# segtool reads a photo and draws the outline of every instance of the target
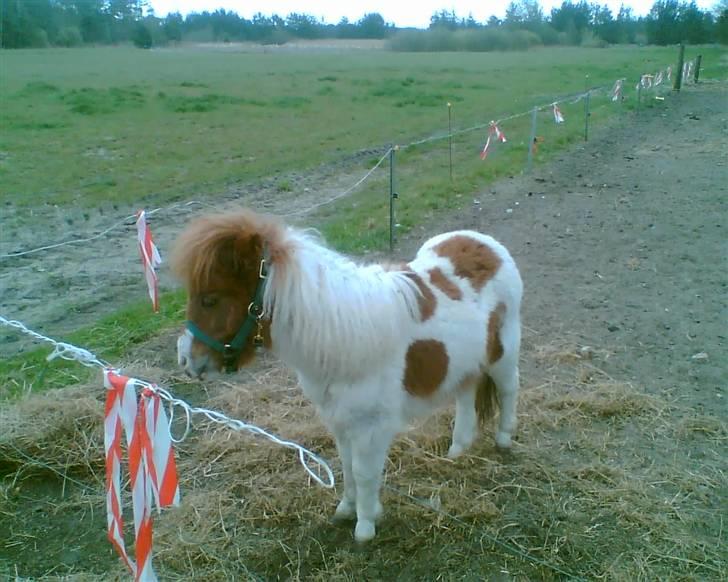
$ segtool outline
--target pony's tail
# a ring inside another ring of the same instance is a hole
[[[475,407],[478,419],[480,425],[483,426],[487,420],[491,419],[494,415],[499,402],[496,385],[491,376],[487,374],[483,374],[476,388],[476,394]]]

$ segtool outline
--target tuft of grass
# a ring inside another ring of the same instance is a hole
[[[278,183],[277,188],[278,192],[291,192],[293,188],[293,187],[290,180],[284,179]]]
[[[287,95],[280,97],[273,100],[272,103],[274,106],[282,108],[298,108],[302,107],[311,103],[311,99],[301,96],[296,96]]]
[[[55,94],[60,92],[60,88],[53,84],[41,81],[27,82],[19,94],[25,97],[39,95]]]
[[[60,97],[68,106],[71,111],[84,115],[94,115],[110,113],[126,108],[141,108],[145,102],[145,95],[136,89],[113,87],[107,90],[88,88],[70,90]]]
[[[321,96],[335,95],[336,91],[332,86],[328,85],[326,86],[321,87],[316,91],[316,95]]]
[[[207,94],[200,96],[185,96],[181,95],[171,96],[164,94],[159,94],[160,98],[164,99],[164,104],[168,110],[178,113],[204,113],[216,110],[221,106],[228,105],[247,105],[261,107],[266,106],[263,101],[216,94]]]

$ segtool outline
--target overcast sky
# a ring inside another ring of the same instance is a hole
[[[158,17],[164,17],[167,13],[178,11],[185,15],[190,12],[213,11],[219,8],[234,11],[247,18],[258,12],[268,15],[275,14],[282,16],[295,12],[309,14],[335,24],[343,17],[347,17],[350,21],[356,21],[366,13],[379,12],[387,22],[392,22],[401,27],[408,26],[427,27],[432,14],[441,9],[454,9],[458,17],[464,17],[471,13],[476,20],[482,22],[494,14],[498,17],[502,17],[510,0],[460,0],[448,4],[446,0],[311,0],[304,2],[297,0],[148,0]],[[643,15],[648,12],[655,0],[624,0],[624,4],[632,6],[635,15]],[[600,4],[607,4],[616,15],[623,0],[598,0]],[[541,4],[547,14],[553,6],[561,5],[561,0],[542,0]],[[698,6],[703,9],[711,8],[718,0],[697,0]]]

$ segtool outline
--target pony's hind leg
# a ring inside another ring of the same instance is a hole
[[[459,456],[472,445],[477,435],[477,417],[475,405],[476,395],[476,380],[469,380],[460,387],[456,396],[456,411],[453,432],[452,443],[448,451],[448,457],[452,459]]]
[[[517,405],[519,386],[519,372],[516,364],[506,361],[498,363],[489,370],[489,374],[493,379],[496,386],[500,411],[499,423],[495,438],[496,444],[499,448],[507,449],[511,447],[513,433],[517,426]]]

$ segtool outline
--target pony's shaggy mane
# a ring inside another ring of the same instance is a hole
[[[326,247],[316,234],[290,228],[285,233],[290,255],[284,271],[273,263],[264,298],[265,311],[273,314],[272,326],[275,348],[285,360],[298,369],[319,378],[357,378],[388,357],[401,337],[403,327],[416,323],[418,289],[404,271],[393,271],[378,264],[360,265]]]

